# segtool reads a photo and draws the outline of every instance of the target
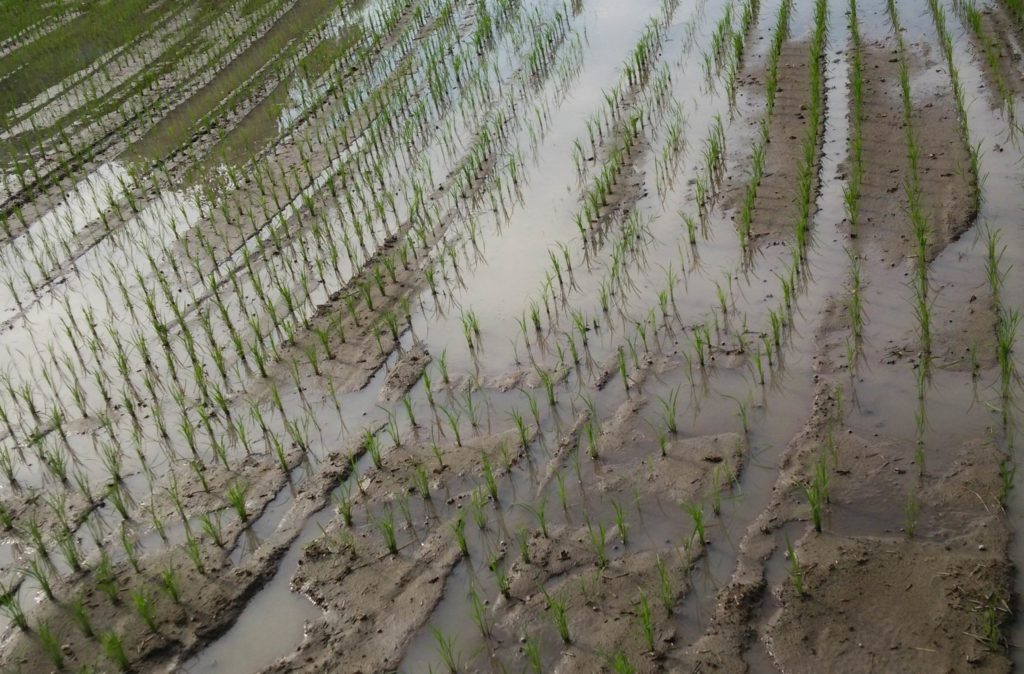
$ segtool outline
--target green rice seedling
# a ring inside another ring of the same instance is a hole
[[[549,531],[547,526],[546,511],[547,497],[544,495],[536,506],[524,503],[518,504],[523,508],[532,514],[536,518],[541,534],[544,538],[549,538]]]
[[[737,415],[741,422],[741,427],[744,434],[749,433],[749,402],[747,401],[736,400],[737,408]]]
[[[339,487],[338,491],[334,494],[333,499],[335,506],[335,510],[342,519],[343,523],[348,527],[352,527],[352,518],[353,502],[350,483],[344,482]]]
[[[682,507],[689,516],[693,524],[694,530],[691,539],[695,536],[701,545],[705,545],[707,541],[705,533],[704,514],[703,505],[698,503],[682,503]]]
[[[608,659],[608,665],[614,674],[635,674],[636,668],[630,662],[625,653],[620,650],[611,655]]]
[[[485,452],[481,452],[481,462],[482,474],[489,494],[491,499],[498,502],[498,491],[496,479],[489,460]]]
[[[446,350],[442,350],[437,362],[438,367],[441,374],[443,383],[447,385],[450,384],[450,381],[447,363],[447,355]]]
[[[396,555],[398,550],[393,512],[390,505],[383,510],[383,514],[379,517],[372,519],[375,526],[384,539],[388,552],[392,555]]]
[[[516,531],[516,540],[520,553],[521,559],[524,564],[531,564],[531,559],[529,551],[529,542],[530,534],[529,530],[524,527],[522,527]]]
[[[625,518],[624,510],[618,502],[612,499],[612,504],[615,514],[616,528],[619,534],[620,539],[625,546],[628,541],[628,525]]]
[[[712,472],[712,486],[709,494],[712,510],[715,516],[720,516],[721,512],[721,497],[723,489],[722,480],[722,466],[717,464]]]
[[[100,558],[93,569],[93,573],[97,587],[103,591],[114,604],[120,603],[119,592],[116,575],[114,573],[112,562],[105,548],[101,548],[100,553]]]
[[[491,637],[491,628],[487,616],[486,607],[479,595],[475,586],[471,586],[469,592],[471,617],[485,639]]]
[[[224,542],[220,518],[218,513],[209,514],[205,512],[200,518],[201,530],[219,547],[224,547]]]
[[[554,389],[554,380],[550,372],[541,368],[538,368],[537,372],[546,394],[548,403],[551,408],[556,407],[556,397]]]
[[[593,417],[590,417],[584,426],[583,430],[588,446],[588,453],[591,458],[595,460],[599,458],[598,430]]]
[[[909,491],[904,506],[905,528],[908,538],[913,538],[915,534],[920,508],[920,504],[914,491]]]
[[[177,572],[173,566],[169,564],[161,570],[160,575],[161,586],[165,592],[175,604],[181,604],[181,591],[180,582]]]
[[[241,522],[245,523],[248,522],[248,514],[246,510],[246,502],[249,486],[245,481],[234,481],[227,489],[225,493],[225,497],[230,506],[235,510]]]
[[[88,614],[88,610],[83,595],[78,595],[68,603],[74,622],[83,635],[87,637],[94,637],[94,631]]]
[[[371,431],[368,429],[364,432],[363,439],[363,448],[369,453],[374,466],[378,470],[382,468],[382,456],[379,438]]]
[[[522,416],[517,410],[513,409],[510,414],[515,425],[519,436],[520,444],[524,449],[529,445],[529,431]]]
[[[502,565],[499,558],[495,557],[490,560],[489,568],[494,576],[496,585],[500,593],[507,599],[511,599],[511,580],[507,572]]]
[[[464,512],[460,512],[451,525],[452,531],[461,554],[465,556],[469,556],[469,550],[465,534],[465,528],[466,524]]]
[[[1001,612],[993,602],[989,601],[982,613],[982,635],[986,644],[990,651],[995,652],[1003,652],[1005,639],[1002,630],[1002,623]]]
[[[654,622],[651,610],[646,594],[641,590],[636,610],[642,633],[645,643],[649,652],[655,652],[655,643]]]
[[[804,573],[791,542],[787,536],[785,540],[786,544],[786,555],[789,561],[788,572],[789,580],[799,596],[806,596],[806,589],[804,579]]]
[[[185,545],[185,552],[196,569],[200,574],[205,575],[206,571],[201,548],[197,540],[192,536],[187,534],[187,539]]]
[[[430,500],[431,498],[428,473],[421,463],[414,466],[412,473],[412,481],[415,489],[422,499],[426,500]]]
[[[676,419],[677,413],[677,404],[680,388],[676,387],[670,391],[667,399],[657,396],[662,409],[663,421],[668,432],[674,435],[678,433],[678,428]]]
[[[411,398],[407,393],[402,399],[402,403],[408,417],[411,426],[414,428],[418,426],[415,415]]]
[[[658,573],[658,595],[663,607],[669,615],[673,614],[676,601],[676,594],[668,568],[661,556],[659,554],[656,561],[656,566]]]
[[[127,670],[129,666],[129,661],[125,651],[122,639],[115,631],[105,631],[100,636],[100,641],[105,657],[122,670]]]
[[[158,628],[156,618],[156,609],[154,601],[145,590],[132,590],[130,593],[131,600],[137,612],[150,631],[155,634],[158,632]]]
[[[460,434],[459,423],[460,415],[458,411],[450,410],[442,406],[441,410],[447,420],[449,428],[454,436],[458,447],[462,447],[461,432]]]
[[[6,618],[24,632],[29,630],[27,621],[24,613],[21,607],[18,595],[20,588],[20,584],[13,587],[8,587],[0,581],[0,610]]]
[[[50,628],[48,623],[45,620],[38,623],[36,627],[36,632],[44,652],[57,670],[63,670],[65,663],[61,644],[59,640]]]
[[[1007,426],[1009,402],[1011,395],[1011,387],[1016,378],[1016,368],[1013,356],[1018,329],[1022,320],[1022,314],[1017,309],[1009,310],[1003,308],[998,312],[995,329],[996,335],[996,351],[997,363],[1000,374],[1000,390],[1003,403],[1003,416],[1004,426]]]
[[[129,528],[122,523],[120,530],[119,536],[122,548],[125,553],[126,558],[136,573],[141,573],[140,560],[134,540],[127,529]]]
[[[524,650],[528,665],[534,674],[543,674],[543,670],[539,642],[535,637],[527,637],[524,646]]]
[[[52,586],[50,579],[50,572],[46,563],[42,563],[37,559],[31,559],[26,567],[22,569],[23,573],[34,580],[39,586],[46,597],[52,601],[55,599]]]
[[[817,469],[815,475],[809,484],[805,484],[802,488],[810,506],[812,520],[815,530],[820,533],[822,529],[823,512],[828,499],[828,486],[827,477],[823,479],[819,477]],[[821,465],[823,463],[820,459],[817,465]]]
[[[77,542],[69,527],[66,526],[56,537],[58,547],[69,567],[75,572],[82,571],[82,561]]]
[[[443,455],[443,451],[436,442],[431,444],[431,450],[438,462],[438,470],[443,471],[446,467],[444,462]]]
[[[477,489],[472,492],[470,503],[470,511],[479,530],[483,530],[487,528],[488,520],[486,508],[486,504],[487,498],[481,490]]]
[[[567,644],[571,643],[571,636],[569,630],[566,602],[558,597],[550,595],[547,591],[541,588],[546,604],[556,628],[563,643]]]

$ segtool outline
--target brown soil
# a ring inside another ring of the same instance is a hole
[[[388,373],[381,390],[380,399],[386,402],[394,402],[400,399],[420,378],[430,362],[430,356],[426,349],[421,342],[416,342],[413,347],[401,354],[396,364]]]
[[[872,257],[893,267],[911,255],[914,243],[907,208],[905,188],[910,178],[899,78],[898,51],[891,40],[884,43],[864,43],[862,65],[864,85],[863,158],[866,168],[861,191],[858,237],[866,241]],[[931,228],[928,255],[930,262],[951,242],[956,240],[972,223],[974,213],[970,197],[973,187],[966,173],[970,157],[960,136],[955,103],[947,90],[941,94],[914,100],[912,123],[919,145],[919,175],[922,202]],[[913,46],[907,45],[911,80],[925,66],[925,59],[914,55]]]
[[[994,102],[996,108],[1002,107],[1004,101],[998,100],[999,88],[994,80],[998,77],[1008,90],[1019,97],[1024,91],[1024,63],[1020,52],[1021,34],[1008,10],[1000,4],[990,6],[980,7],[982,18],[982,27],[987,39],[994,45],[998,58],[998,73],[993,72],[987,57],[978,56],[990,85],[989,90],[992,96],[997,98]],[[977,43],[977,37],[970,31],[972,42]]]
[[[1007,531],[1005,519],[996,497],[999,454],[981,443],[965,447],[960,461],[950,473],[930,482],[921,493],[921,522],[914,538],[807,533],[795,550],[804,575],[807,596],[800,596],[790,583],[778,587],[781,609],[767,630],[768,647],[782,671],[817,671],[816,664],[824,660],[845,671],[891,671],[899,668],[920,671],[961,671],[967,665],[972,671],[1009,672],[1010,662],[999,644],[993,652],[986,643],[986,609],[997,625],[1005,620],[1012,573],[1006,559]],[[863,487],[872,483],[858,480],[849,489],[866,502],[870,497]],[[837,490],[838,510],[845,508],[845,489]]]
[[[293,583],[328,611],[310,630],[298,652],[274,665],[269,671],[318,671],[340,652],[346,653],[356,671],[380,671],[397,665],[409,643],[446,592],[464,592],[465,588],[450,587],[447,578],[462,558],[451,534],[451,520],[437,515],[444,508],[437,495],[444,494],[444,504],[465,508],[481,474],[481,452],[486,453],[498,478],[504,473],[502,447],[512,450],[507,460],[514,465],[522,456],[516,435],[474,437],[461,447],[449,444],[443,448],[443,469],[428,445],[412,445],[389,456],[383,469],[368,472],[361,493],[354,493],[356,511],[384,512],[402,494],[409,494],[415,528],[403,527],[397,555],[389,555],[378,532],[356,521],[356,528],[334,527],[307,548]],[[594,671],[605,665],[610,648],[624,651],[632,662],[657,662],[647,655],[635,614],[640,589],[648,596],[655,619],[664,619],[666,609],[660,605],[656,553],[622,545],[618,530],[606,521],[609,563],[601,572],[587,526],[551,524],[548,538],[533,530],[528,539],[529,563],[517,556],[500,507],[490,516],[502,537],[497,555],[507,559],[511,591],[487,611],[500,635],[540,634],[551,623],[539,587],[567,598],[573,642],[561,651],[558,666],[576,671]],[[634,397],[603,425],[599,439],[599,468],[587,481],[588,488],[624,503],[665,501],[666,507],[679,502],[699,501],[715,489],[726,489],[739,468],[746,449],[742,437],[732,434],[710,437],[678,438],[668,444],[663,458],[645,414],[651,414],[642,398]],[[682,548],[672,544],[661,552],[672,579],[684,578],[701,546],[685,535]],[[559,442],[545,473],[570,470],[566,454],[580,444],[581,455],[587,450],[579,432],[587,417],[583,414]],[[431,466],[431,503],[411,495],[410,472],[418,465]],[[495,657],[513,657],[522,647],[517,639],[501,639],[494,643]],[[657,650],[666,653],[673,631],[659,629]],[[674,585],[673,596],[680,599],[687,586],[685,580]],[[467,529],[476,529],[468,516]]]
[[[785,42],[778,63],[778,85],[774,109],[770,125],[770,139],[766,149],[764,172],[757,189],[751,226],[751,238],[760,244],[779,243],[792,240],[793,224],[797,217],[796,192],[803,142],[810,130],[806,114],[810,85],[809,58],[809,42],[803,40]],[[748,187],[748,179],[733,183],[732,179],[724,194],[724,207],[735,211],[734,219],[738,219],[738,214]],[[767,72],[760,63],[757,70],[744,78],[744,86],[763,97]]]

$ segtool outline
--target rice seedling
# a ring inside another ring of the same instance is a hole
[[[787,535],[785,540],[786,546],[786,556],[788,560],[788,576],[791,584],[799,596],[805,596],[807,593],[804,578],[804,572],[797,557],[796,553]]]
[[[645,643],[649,652],[655,652],[655,644],[654,623],[650,606],[646,594],[641,591],[636,611]]]
[[[572,641],[569,629],[566,602],[556,596],[550,595],[547,591],[542,588],[541,590],[553,622],[563,643],[568,644]]]
[[[617,651],[609,657],[608,665],[615,674],[633,674],[636,672],[636,668],[631,664],[625,653],[621,651]]]
[[[588,521],[586,524],[587,528],[588,538],[591,549],[596,559],[596,563],[599,569],[603,569],[608,565],[607,548],[607,531],[604,525],[600,523],[595,527]]]
[[[388,551],[392,555],[398,554],[398,549],[394,519],[394,514],[390,505],[383,509],[383,513],[379,517],[373,518],[373,524],[383,538]]]
[[[160,572],[161,587],[175,604],[181,603],[181,593],[180,580],[176,570],[173,566],[169,565]]]
[[[624,510],[617,501],[613,500],[612,504],[615,514],[616,529],[623,544],[626,545],[628,541],[628,524],[625,518]]]
[[[682,503],[682,508],[690,518],[693,525],[693,532],[690,538],[696,537],[698,541],[701,545],[705,545],[707,541],[705,530],[703,505],[698,503]]]
[[[246,502],[249,486],[245,481],[237,481],[229,485],[225,493],[225,498],[230,506],[234,509],[240,520],[244,523],[248,521],[248,514],[246,508]]]
[[[143,590],[134,590],[130,592],[131,600],[139,616],[143,621],[149,630],[154,634],[158,632],[157,615],[156,609],[153,598]]]
[[[44,651],[57,670],[63,670],[65,663],[61,644],[59,639],[51,630],[48,623],[44,621],[36,625],[36,632]]]
[[[452,531],[461,554],[464,556],[469,556],[469,549],[465,534],[465,528],[466,522],[464,513],[461,511],[451,524]]]
[[[527,637],[524,646],[525,655],[529,665],[534,674],[540,674],[543,672],[542,661],[539,644],[535,637]]]
[[[10,588],[4,584],[0,583],[0,610],[9,621],[23,631],[28,631],[28,623],[19,601],[19,596],[20,584]]]
[[[456,649],[456,645],[454,637],[447,637],[439,630],[435,628],[431,628],[434,639],[437,646],[438,653],[447,669],[450,674],[455,674],[459,671],[460,665],[460,657]]]
[[[113,631],[107,631],[100,634],[100,641],[105,657],[123,671],[129,669],[129,662],[121,636]]]
[[[469,592],[471,615],[474,622],[484,638],[489,638],[491,635],[491,628],[488,620],[486,607],[483,601],[480,597],[475,586],[471,586]]]
[[[507,599],[511,598],[511,579],[498,557],[492,558],[488,566],[494,577],[496,586],[501,594]]]
[[[903,508],[905,519],[905,529],[908,538],[913,538],[915,534],[920,510],[920,504],[914,491],[909,491]]]
[[[678,433],[678,428],[676,420],[678,395],[679,395],[679,386],[670,391],[667,399],[659,396],[658,400],[662,408],[664,424],[668,432],[674,435]]]

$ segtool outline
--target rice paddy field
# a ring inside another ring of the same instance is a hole
[[[1024,278],[1024,3],[1011,0],[0,0],[0,672],[324,672],[1006,672],[1024,663],[1024,623],[1017,616],[1024,558],[1024,490],[1018,489]]]

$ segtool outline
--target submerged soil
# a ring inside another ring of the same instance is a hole
[[[1004,143],[1011,125],[985,97],[995,73],[958,43],[961,77],[986,111],[962,125],[927,2],[861,2],[864,166],[856,228],[841,209],[849,162],[832,154],[850,121],[847,4],[825,3],[826,56],[809,64],[814,3],[791,3],[793,36],[782,42],[777,91],[751,223],[752,256],[734,227],[750,176],[740,166],[763,115],[765,53],[779,4],[643,1],[618,14],[608,2],[520,3],[397,0],[361,5],[246,0],[223,10],[252,28],[228,53],[166,66],[139,102],[170,92],[165,109],[198,95],[210,124],[140,113],[78,131],[89,151],[58,169],[50,127],[39,137],[49,163],[28,189],[2,201],[6,367],[0,389],[1,607],[8,622],[0,646],[3,671],[722,671],[1009,671],[1016,605],[1013,443],[1020,385],[1014,318],[1024,299],[1016,269],[1023,257],[1018,147]],[[210,151],[297,70],[318,95],[239,162],[212,167]],[[137,137],[177,139],[124,185],[109,177],[66,197],[86,210],[56,216],[55,198]],[[925,259],[917,260],[906,190],[913,180],[900,84],[901,54],[887,11],[902,15],[918,182],[929,230]],[[797,188],[806,137],[816,138],[809,244],[796,251]],[[1001,46],[999,76],[1020,83],[1010,15],[986,9],[983,26]],[[823,72],[822,129],[807,127],[812,65]],[[267,597],[296,597],[305,611],[282,611],[287,627],[259,614]],[[327,43],[337,63],[305,73],[302,58]],[[924,276],[931,321],[926,343],[913,283]],[[226,651],[277,631],[293,634],[256,653]],[[979,143],[994,184],[971,174],[969,143]],[[139,215],[162,200],[173,189],[173,215],[144,222]],[[719,127],[729,150],[718,167],[705,163]],[[698,174],[712,192],[695,207]],[[701,210],[699,233],[681,222]],[[97,215],[86,206],[109,188]],[[354,35],[352,53],[334,41]]]

